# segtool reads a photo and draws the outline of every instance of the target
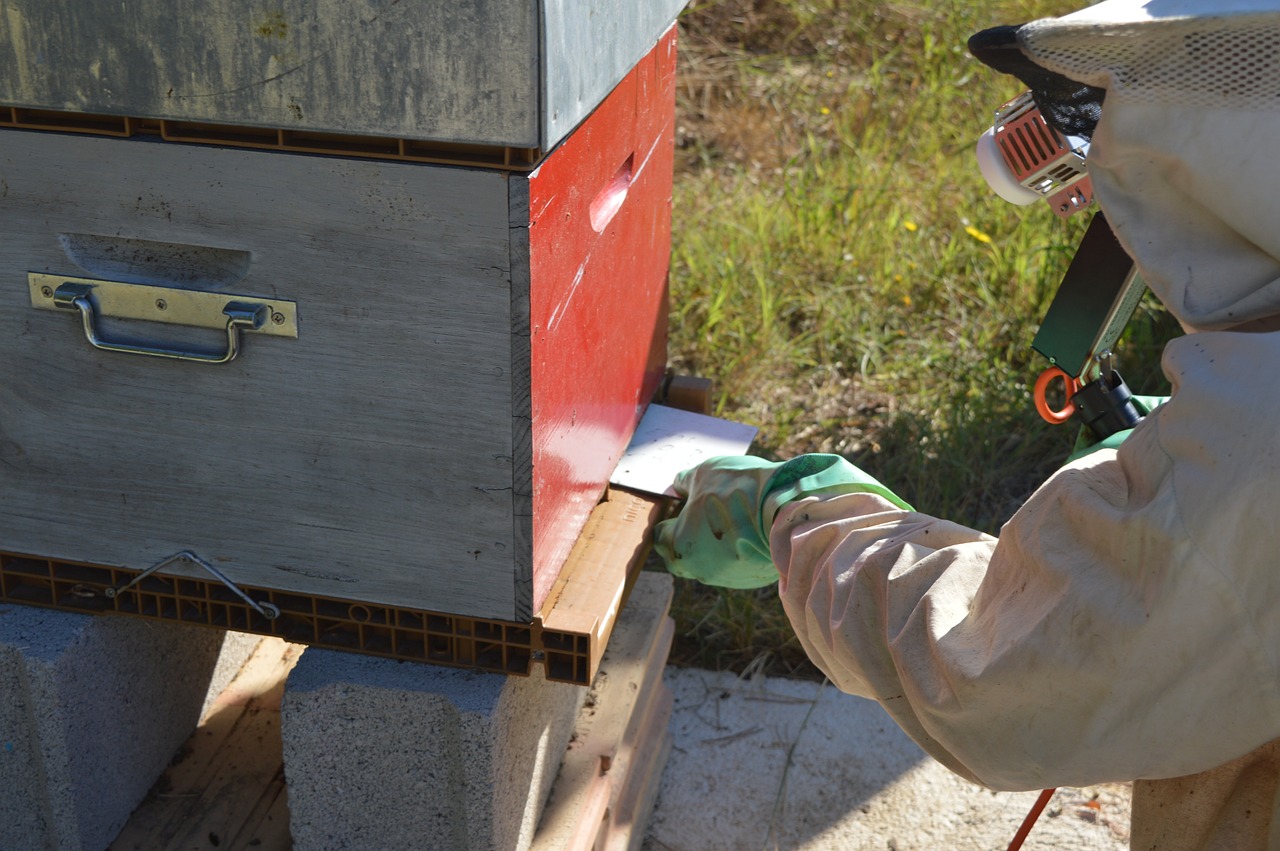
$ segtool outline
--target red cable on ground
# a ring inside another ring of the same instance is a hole
[[[1057,788],[1050,788],[1042,791],[1008,847],[1007,851],[1016,851],[1020,849],[1027,836]]]

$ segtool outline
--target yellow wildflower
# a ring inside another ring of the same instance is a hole
[[[830,114],[830,110],[827,106],[823,106],[819,110],[821,114],[825,116]]]
[[[971,225],[967,225],[965,228],[966,233],[980,242],[988,244],[992,243],[992,237],[979,229]]]
[[[910,232],[916,232],[918,229],[918,225],[912,221],[908,220],[903,222],[903,227]]]

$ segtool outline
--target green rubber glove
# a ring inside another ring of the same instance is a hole
[[[879,494],[902,509],[912,509],[880,483],[838,455],[807,454],[785,462],[771,462],[751,456],[726,456],[713,458],[676,476],[675,490],[687,500],[678,516],[657,525],[655,547],[673,574],[721,587],[743,589],[762,587],[778,580],[778,573],[770,554],[767,538],[777,511],[789,501],[811,495],[866,492]]]

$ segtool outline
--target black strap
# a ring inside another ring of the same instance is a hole
[[[968,49],[973,56],[995,70],[1016,77],[1029,88],[1038,108],[1048,124],[1065,135],[1091,138],[1098,119],[1105,94],[1104,89],[1086,85],[1041,67],[1025,55],[1016,38],[1019,26],[998,26],[979,32],[968,40]]]

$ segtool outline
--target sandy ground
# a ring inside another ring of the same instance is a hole
[[[830,685],[779,679],[741,680],[730,674],[669,667],[665,678],[675,693],[674,744],[642,851],[761,851],[784,849],[859,851],[972,851],[1007,848],[1038,793],[995,793],[958,778],[923,753],[875,703],[843,694]],[[1125,784],[1058,790],[1022,848],[1121,851],[1128,848],[1129,788]]]

